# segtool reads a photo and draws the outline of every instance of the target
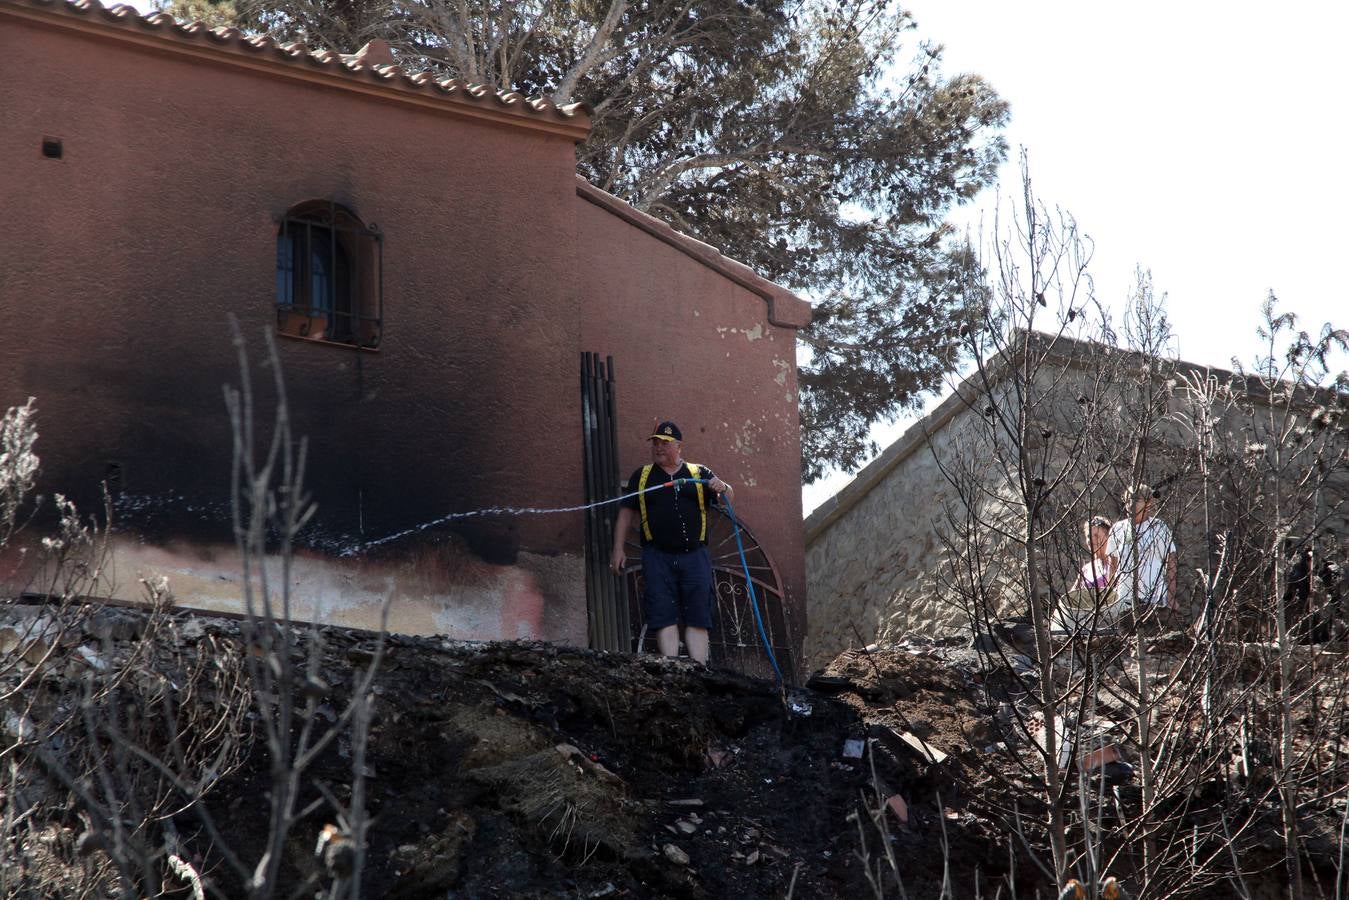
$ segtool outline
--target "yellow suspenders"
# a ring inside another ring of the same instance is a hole
[[[704,491],[704,485],[700,482],[696,482],[695,485],[700,515],[700,524],[699,543],[706,541],[707,520]],[[687,463],[686,464],[692,478],[696,479],[700,478],[700,468],[697,464]]]
[[[645,492],[650,474],[653,468],[653,464],[647,464],[642,468],[637,489],[639,492],[638,499],[643,536],[649,542],[653,540],[648,518]],[[696,482],[694,486],[696,491],[700,514],[700,530],[698,539],[700,543],[706,541],[707,519],[705,502],[704,485],[700,482]],[[685,463],[692,478],[699,479],[701,468],[697,464]]]
[[[650,474],[653,468],[653,464],[647,464],[642,468],[638,486],[639,493],[638,498],[643,536],[647,542],[651,542],[653,538],[648,519],[645,491]]]

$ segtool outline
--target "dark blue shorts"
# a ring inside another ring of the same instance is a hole
[[[706,629],[711,629],[713,590],[713,575],[709,552],[705,546],[686,553],[671,553],[648,544],[642,548],[643,573],[645,584],[643,610],[648,630],[653,631],[678,624]]]

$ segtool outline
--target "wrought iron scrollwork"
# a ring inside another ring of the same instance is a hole
[[[717,509],[710,509],[708,545],[713,564],[714,596],[713,627],[710,634],[710,665],[770,679],[775,676],[758,631],[731,521]],[[776,568],[768,555],[742,521],[741,530],[746,558],[770,643],[785,673],[795,672],[795,664],[783,601],[782,583]],[[626,569],[633,627],[633,647],[639,652],[658,652],[654,636],[645,629],[641,605],[644,586],[639,545],[631,544],[628,548],[629,565]]]

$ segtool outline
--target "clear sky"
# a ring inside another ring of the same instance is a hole
[[[1277,4],[1183,0],[1123,4],[1085,0],[914,0],[905,4],[919,22],[918,36],[944,45],[944,73],[973,72],[984,76],[1011,105],[1010,152],[998,192],[1005,196],[1018,189],[1017,149],[1027,149],[1035,191],[1042,201],[1070,212],[1096,244],[1091,268],[1098,298],[1115,308],[1127,297],[1138,264],[1153,271],[1155,290],[1166,293],[1180,357],[1192,362],[1227,367],[1234,355],[1248,362],[1258,349],[1255,333],[1260,305],[1271,288],[1307,329],[1329,320],[1349,328],[1349,290],[1342,270],[1349,242],[1349,184],[1344,169],[1349,80],[1344,41],[1349,31],[1349,4],[1295,1]],[[850,476],[838,474],[802,491],[807,512],[847,483]],[[987,192],[977,207],[956,217],[967,224],[997,201],[996,192]],[[882,447],[904,430],[905,422],[874,432]]]

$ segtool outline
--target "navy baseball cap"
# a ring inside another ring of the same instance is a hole
[[[674,442],[682,441],[682,433],[676,424],[670,421],[664,421],[659,424],[650,438]]]

